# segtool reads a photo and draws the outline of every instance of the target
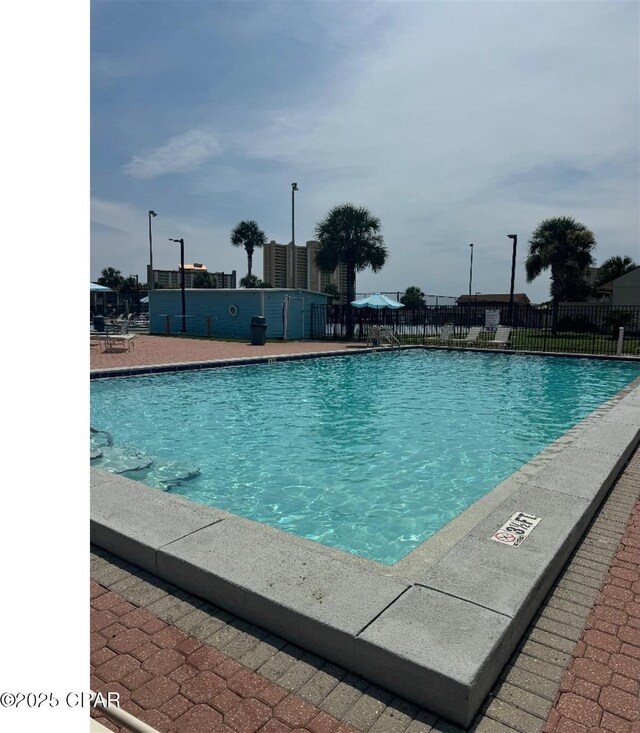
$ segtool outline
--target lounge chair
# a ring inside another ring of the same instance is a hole
[[[470,343],[477,343],[480,335],[484,327],[478,326],[474,326],[469,329],[467,335],[463,338],[452,338],[450,343],[456,343],[462,345]]]
[[[103,351],[114,351],[116,346],[121,346],[121,350],[125,350],[129,351],[132,347],[135,347],[135,334],[125,333],[112,333],[106,332],[100,336],[99,339],[104,345]]]
[[[486,345],[490,347],[506,347],[509,345],[511,333],[511,327],[502,326],[498,326],[495,335],[493,339],[486,342]]]
[[[424,339],[424,343],[446,343],[450,341],[453,335],[454,331],[454,324],[450,323],[445,323],[442,327],[439,335],[434,337],[427,337]]]
[[[128,316],[121,321],[113,323],[106,324],[106,330],[109,334],[116,335],[124,335],[128,334],[131,321],[131,316]]]

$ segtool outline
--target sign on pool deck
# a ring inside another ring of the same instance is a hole
[[[518,547],[528,536],[541,520],[541,518],[521,512],[517,512],[490,538],[497,542],[515,547]]]

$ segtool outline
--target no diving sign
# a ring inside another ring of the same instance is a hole
[[[517,512],[490,538],[494,541],[515,547],[518,547],[528,536],[541,520],[541,518],[521,512]]]

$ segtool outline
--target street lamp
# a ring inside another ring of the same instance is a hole
[[[153,261],[152,246],[152,234],[151,221],[152,217],[156,217],[157,213],[153,210],[148,210],[148,215],[149,246],[150,255],[149,256],[149,271],[147,279],[148,281],[148,286],[150,290],[154,289]]]
[[[513,326],[513,308],[514,290],[517,243],[517,234],[511,234],[506,236],[513,240],[512,264],[511,273],[510,293],[509,308],[509,325]]]
[[[295,192],[299,190],[298,186],[296,182],[291,184],[292,190],[291,194],[292,196],[292,244],[295,245],[295,203],[294,196]]]
[[[474,244],[472,243],[470,244],[469,245],[471,254],[470,259],[470,265],[469,288],[469,296],[471,299],[472,289],[472,285],[473,263],[473,250]]]
[[[170,238],[169,241],[175,242],[180,244],[180,263],[181,277],[181,296],[182,318],[182,326],[181,331],[186,333],[186,311],[185,288],[184,250],[184,239],[174,239]]]

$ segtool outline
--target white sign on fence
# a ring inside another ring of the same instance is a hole
[[[499,325],[500,321],[500,309],[485,309],[485,331],[496,331]]]

